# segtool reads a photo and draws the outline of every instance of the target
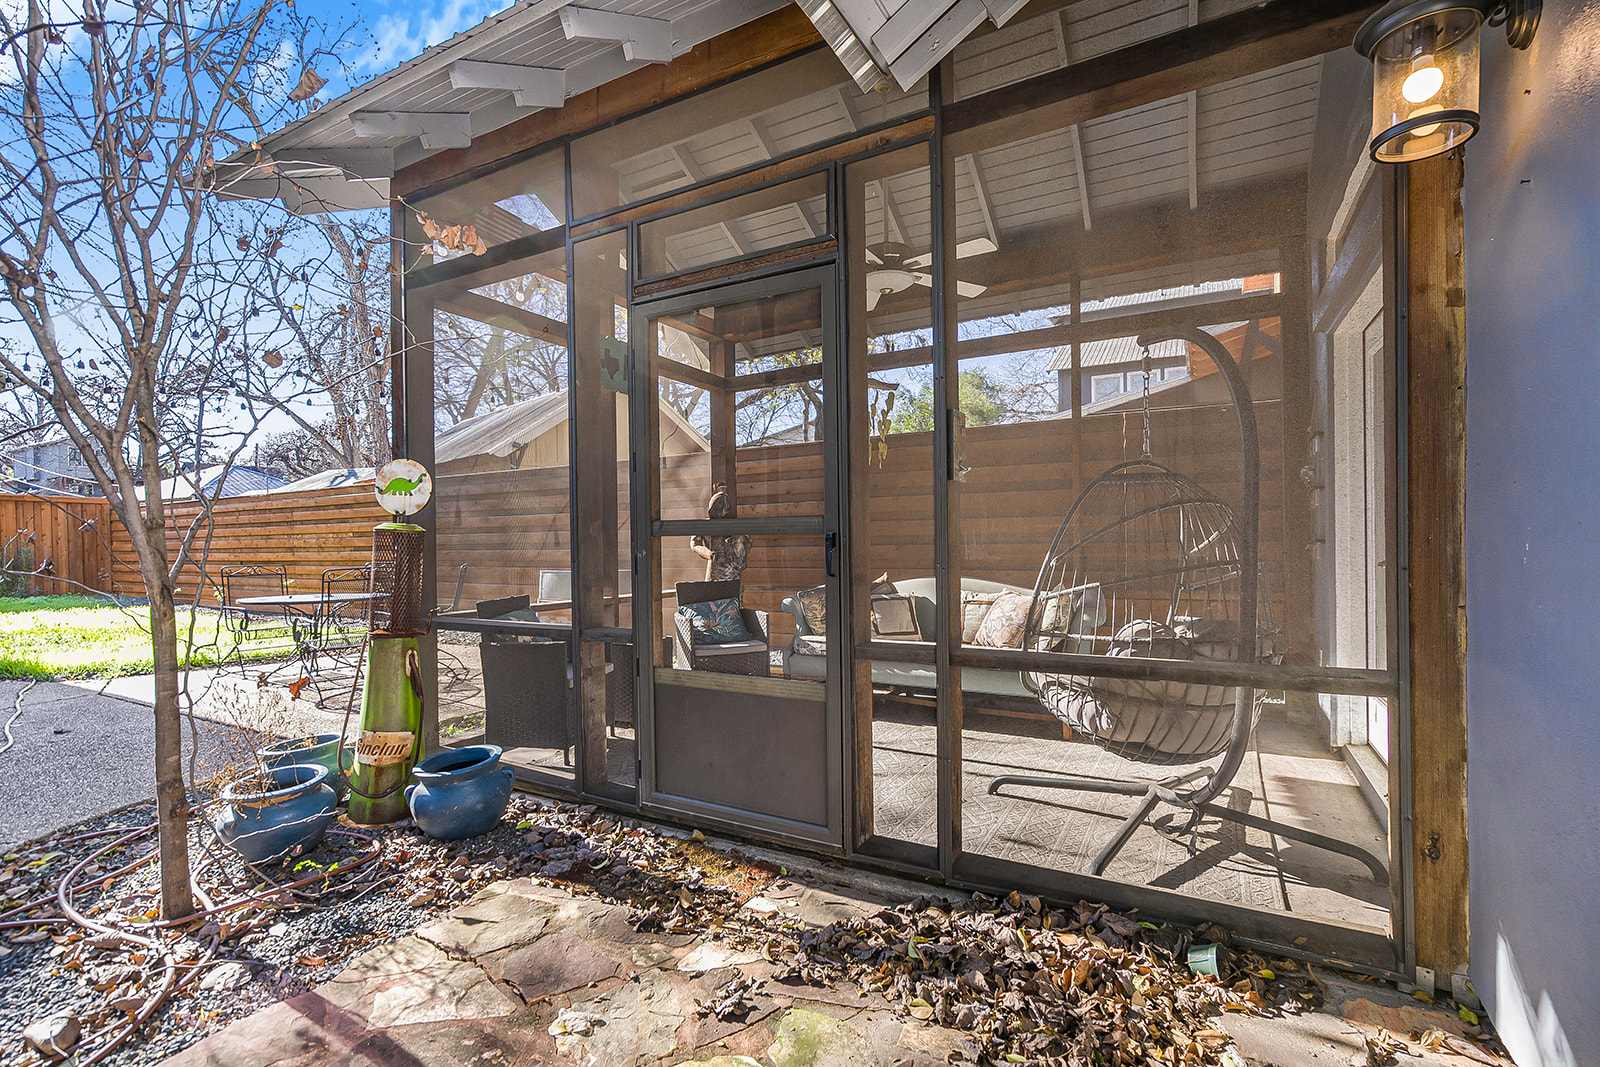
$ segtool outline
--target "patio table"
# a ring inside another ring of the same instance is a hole
[[[280,594],[240,597],[234,602],[238,607],[279,609],[285,617],[319,619],[324,612],[343,604],[363,603],[384,598],[384,593],[369,592]],[[316,648],[296,623],[294,627],[296,651],[303,673],[308,676],[314,672]]]

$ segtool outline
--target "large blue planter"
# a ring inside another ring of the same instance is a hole
[[[258,749],[256,753],[261,769],[266,770],[296,764],[307,764],[325,767],[329,770],[329,783],[334,789],[340,803],[348,796],[349,782],[339,768],[340,753],[340,734],[328,732],[281,741]],[[345,747],[344,764],[346,768],[354,768],[354,745]]]
[[[492,745],[475,745],[441,751],[420,762],[413,771],[416,782],[405,789],[405,796],[414,819],[425,834],[436,839],[454,840],[480,835],[494,827],[506,810],[512,789],[514,775],[512,769],[499,764],[502,748]]]
[[[219,837],[248,861],[256,863],[287,855],[297,855],[309,850],[321,839],[334,816],[337,802],[334,790],[328,783],[329,772],[325,767],[307,764],[293,764],[262,771],[275,788],[259,792],[245,792],[241,783],[231,783],[221,790],[219,811],[211,818]]]

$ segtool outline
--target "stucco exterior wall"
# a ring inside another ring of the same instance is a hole
[[[1467,506],[1470,912],[1472,977],[1520,1067],[1600,1064],[1600,687],[1600,343],[1600,0],[1545,0],[1542,25],[1530,52],[1512,52],[1498,31],[1485,30],[1481,133],[1466,148],[1468,468]]]

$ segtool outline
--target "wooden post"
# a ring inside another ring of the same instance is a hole
[[[845,545],[850,567],[850,638],[855,648],[872,639],[870,589],[874,575],[868,572],[872,561],[870,515],[871,444],[873,432],[868,367],[865,285],[866,259],[865,165],[847,168],[844,186],[846,228],[846,277],[853,282],[847,288],[846,314],[845,395],[848,431],[843,455],[847,470],[845,485],[849,523]],[[874,700],[870,659],[852,656],[853,670],[846,691],[850,699],[853,778],[853,828],[847,836],[847,846],[856,848],[875,834],[873,742]]]
[[[735,343],[724,339],[708,340],[711,372],[725,383],[709,388],[711,453],[710,460],[711,483],[725,485],[730,507],[727,517],[737,517],[736,405],[737,395],[729,383],[735,374]],[[714,325],[713,332],[719,332]]]
[[[615,627],[619,624],[618,575],[618,393],[606,384],[601,366],[601,342],[614,333],[616,295],[626,292],[626,275],[617,266],[617,255],[595,255],[592,248],[582,245],[574,250],[572,356],[569,374],[573,385],[575,545],[574,665],[578,673],[580,756],[579,785],[586,792],[600,792],[607,781],[606,723],[607,691],[607,647],[604,642],[584,640],[581,635],[590,627]],[[588,243],[606,248],[621,241],[614,235]]]
[[[1316,663],[1312,560],[1309,549],[1314,537],[1311,500],[1299,478],[1300,467],[1308,461],[1309,431],[1314,423],[1312,389],[1312,342],[1310,260],[1304,238],[1289,238],[1280,245],[1279,268],[1282,274],[1283,299],[1280,325],[1283,403],[1279,412],[1261,417],[1280,421],[1282,449],[1280,550],[1282,586],[1275,589],[1270,581],[1263,588],[1264,594],[1282,596],[1281,618],[1274,607],[1273,617],[1284,630],[1286,662],[1309,665]],[[1253,371],[1249,359],[1252,338],[1260,320],[1254,319],[1241,351],[1241,368],[1249,379]],[[1309,698],[1299,695],[1290,699],[1301,703]],[[1262,438],[1270,441],[1270,429]]]
[[[1406,315],[1400,320],[1406,343],[1408,568],[1411,705],[1409,759],[1411,798],[1412,937],[1418,966],[1432,969],[1439,984],[1464,971],[1467,960],[1466,695],[1465,680],[1466,621],[1463,535],[1465,495],[1465,308],[1461,154],[1457,152],[1408,165],[1403,180],[1406,229],[1398,236],[1404,247]]]

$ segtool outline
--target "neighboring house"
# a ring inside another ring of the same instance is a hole
[[[568,403],[566,390],[560,390],[476,414],[436,433],[434,471],[440,476],[498,470],[561,467],[569,463]],[[671,407],[661,405],[661,455],[679,455],[709,450],[707,439]],[[617,393],[619,455],[627,455],[627,396]]]
[[[10,462],[9,480],[14,490],[85,495],[98,495],[99,490],[88,465],[74,443],[65,437],[29,445],[13,446],[5,455]]]
[[[374,468],[368,467],[359,468],[336,468],[323,471],[265,490],[271,493],[282,493],[341,487],[360,484],[370,484],[374,475]]]
[[[269,469],[246,465],[217,464],[189,472],[185,472],[163,479],[161,484],[163,499],[178,500],[204,496],[209,498],[230,497],[271,490],[285,484],[285,479]],[[140,486],[135,492],[139,499],[144,499],[144,489]]]

